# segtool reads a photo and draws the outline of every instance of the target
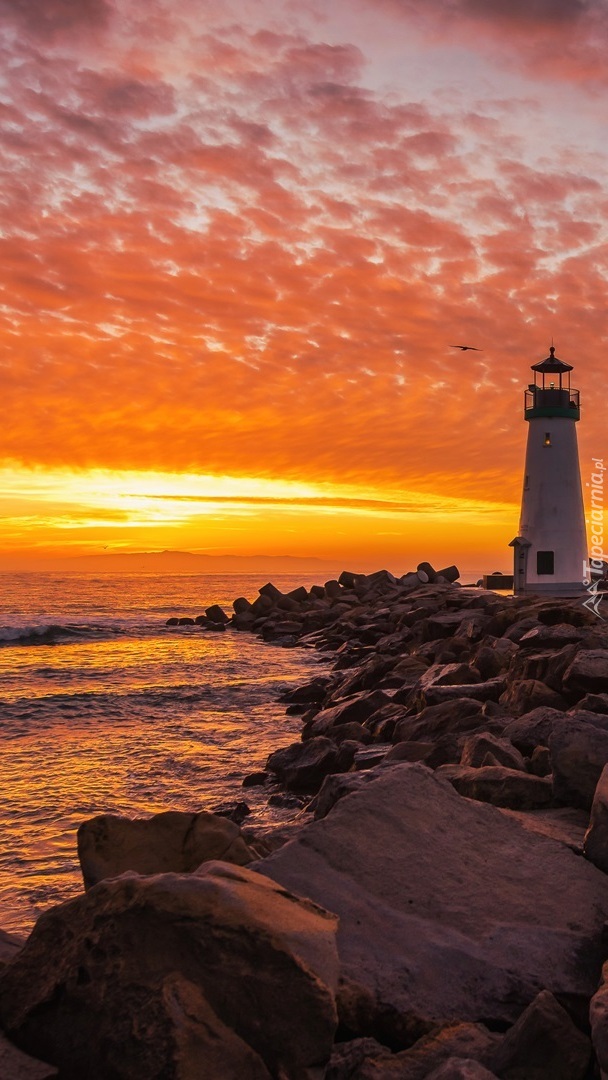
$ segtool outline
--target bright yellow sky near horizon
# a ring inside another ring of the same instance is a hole
[[[605,139],[608,27],[599,0],[586,3],[365,0],[266,0],[89,0],[79,4],[8,4],[0,28],[2,126],[0,130],[0,484],[0,570],[55,556],[176,549],[211,554],[272,554],[323,558],[344,566],[408,568],[421,560],[508,571],[517,529],[526,433],[521,407],[532,364],[544,358],[553,339],[560,358],[574,364],[573,385],[581,389],[580,458],[584,485],[594,457],[608,457],[605,417],[608,271],[608,150]]]

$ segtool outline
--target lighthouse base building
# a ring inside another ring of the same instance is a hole
[[[519,533],[510,545],[514,550],[514,592],[556,596],[575,596],[585,592],[585,579],[588,575],[588,551],[575,422],[580,419],[579,391],[570,387],[571,366],[556,358],[553,346],[548,358],[532,367],[534,381],[525,392],[524,415],[529,426],[526,453]]]

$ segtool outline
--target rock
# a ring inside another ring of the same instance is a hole
[[[342,798],[358,790],[366,783],[376,778],[375,774],[363,771],[354,773],[334,774],[325,777],[319,792],[309,806],[314,812],[314,818],[319,819],[325,817],[336,803]]]
[[[365,1037],[343,1042],[339,1042],[335,1044],[325,1076],[324,1080],[349,1080],[357,1075],[357,1070],[366,1059],[373,1059],[390,1058],[391,1054],[389,1050],[372,1037]]]
[[[522,811],[505,808],[501,808],[501,812],[519,821],[523,828],[540,835],[562,843],[578,855],[582,855],[584,836],[588,826],[588,816],[586,812],[580,809],[569,807],[559,807],[544,810]]]
[[[16,1047],[4,1036],[0,1033],[0,1076],[5,1080],[51,1080],[58,1075],[57,1069],[25,1054]]]
[[[506,682],[505,677],[496,677],[483,682],[464,684],[431,686],[422,692],[425,702],[429,705],[439,704],[444,701],[455,700],[462,698],[479,701],[484,703],[491,700],[498,701],[505,690]]]
[[[206,609],[205,614],[210,621],[216,623],[228,623],[231,619],[218,604],[215,604]]]
[[[342,596],[343,589],[339,582],[335,579],[331,579],[324,584],[325,595],[331,599],[336,599]]]
[[[556,709],[567,708],[567,703],[563,697],[544,683],[535,679],[524,679],[524,680],[512,682],[500,696],[499,701],[512,715],[517,716],[524,714],[536,708],[545,707]]]
[[[270,883],[265,877],[244,868],[211,861],[193,875],[126,876],[102,883],[82,896],[42,914],[18,959],[0,975],[0,1014],[6,1030],[23,1047],[54,1062],[65,1080],[148,1080],[166,1075],[181,1080],[203,1075],[213,1080],[239,1076],[260,1080],[273,1076],[306,1077],[329,1059],[337,1017],[334,996],[337,980],[336,917]]]
[[[511,817],[490,805],[461,798],[448,783],[418,764],[397,764],[376,770],[378,775],[338,802],[324,820],[309,823],[293,841],[257,865],[260,872],[318,902],[339,915],[338,945],[343,976],[367,988],[370,994],[414,1023],[442,1023],[454,1018],[498,1024],[512,1023],[543,986],[574,1001],[588,998],[597,984],[602,928],[608,912],[608,895],[603,874],[562,845],[531,834]]]
[[[375,690],[360,693],[344,701],[340,701],[333,706],[322,710],[315,717],[312,723],[311,730],[314,735],[324,735],[330,733],[335,727],[348,722],[362,723],[375,712],[391,700],[386,693],[380,690]]]
[[[586,858],[605,873],[608,873],[608,764],[603,769],[595,789],[591,810],[589,826],[585,835],[583,848]]]
[[[498,1080],[495,1073],[491,1072],[478,1062],[470,1058],[452,1057],[437,1069],[427,1075],[426,1080]]]
[[[345,588],[352,589],[362,575],[347,571],[342,571],[338,579],[338,583]]]
[[[180,621],[178,617],[169,617],[171,618],[167,619],[165,625],[168,626],[175,626],[179,625]]]
[[[564,645],[580,643],[585,637],[585,631],[574,627],[566,623],[562,623],[549,626],[542,624],[526,632],[520,639],[519,644],[523,647],[534,645],[549,646],[561,649]]]
[[[266,598],[271,601],[272,605],[276,605],[283,596],[283,594],[273,583],[269,582],[259,589],[259,595]]]
[[[78,854],[86,890],[106,878],[114,877],[128,870],[143,874],[156,874],[170,871],[190,873],[207,860],[220,859],[243,866],[254,858],[236,824],[225,817],[204,811],[197,814],[175,811],[168,811],[146,819],[130,819],[112,815],[101,815],[82,823],[77,832]]]
[[[600,1069],[601,1080],[608,1080],[608,960],[604,964],[599,988],[591,1000],[589,1013],[593,1046]]]
[[[608,762],[608,732],[600,729],[591,724],[572,719],[565,722],[550,736],[549,743],[553,772],[553,789],[555,799],[562,803],[587,809],[591,808],[596,787],[604,767]]]
[[[245,788],[265,785],[269,777],[269,773],[264,770],[259,770],[245,776],[242,782],[242,786]]]
[[[12,961],[22,947],[26,939],[0,929],[0,969],[7,964]]]
[[[513,745],[509,740],[497,737],[488,732],[481,732],[466,737],[463,744],[462,754],[460,764],[477,768],[487,765],[501,765],[510,769],[519,769],[525,771],[526,767],[523,756]]]
[[[429,1075],[455,1057],[478,1061],[487,1059],[491,1054],[497,1039],[483,1025],[467,1023],[452,1023],[435,1030],[419,1039],[412,1047],[388,1057],[384,1054],[364,1058],[355,1072],[350,1074],[353,1080],[425,1080]],[[348,1074],[341,1073],[345,1080]],[[493,1076],[486,1071],[486,1076]]]
[[[552,784],[549,779],[537,777],[522,771],[498,766],[473,767],[450,764],[438,767],[437,774],[447,778],[456,790],[463,796],[502,807],[533,810],[547,807],[551,805],[553,795]]]
[[[531,774],[542,777],[550,775],[552,768],[551,757],[548,747],[540,746],[536,746],[527,763],[527,769]]]
[[[460,573],[458,569],[454,564],[437,571],[437,575],[445,579],[451,583],[457,581],[460,576]]]
[[[596,712],[602,714],[608,714],[608,694],[588,694],[578,702],[577,708],[581,710]]]
[[[436,572],[430,563],[426,562],[422,562],[417,565],[417,574],[423,573],[426,577],[429,582],[434,582],[436,576]]]
[[[481,682],[479,673],[468,664],[456,663],[449,664],[434,664],[425,671],[420,678],[419,683],[420,689],[425,690],[432,686],[461,685]]]
[[[195,621],[194,618],[188,617],[182,617],[178,619],[178,625],[181,626],[191,625],[195,625]]]
[[[543,990],[526,1009],[507,1033],[490,1059],[492,1069],[503,1080],[584,1080],[591,1058],[591,1045],[589,1039],[574,1024],[566,1011],[549,991]]]
[[[267,762],[267,769],[275,773],[281,783],[291,790],[297,791],[316,792],[326,776],[336,770],[338,752],[336,746],[331,740],[323,736],[319,736],[304,742],[296,742],[271,754]]]
[[[548,707],[538,707],[507,723],[502,735],[509,740],[525,755],[530,755],[537,746],[546,746],[553,731],[568,721],[568,716],[564,711]]]
[[[355,770],[360,771],[366,770],[374,767],[384,760],[391,748],[391,743],[378,743],[372,746],[364,747],[357,750],[354,755],[354,764]]]
[[[608,649],[595,649],[587,650],[581,649],[576,655],[564,676],[564,690],[574,701],[589,693],[603,693],[608,691]]]
[[[250,614],[252,606],[249,600],[244,597],[239,597],[233,601],[233,609],[236,615]]]
[[[466,732],[479,727],[482,710],[481,702],[468,698],[459,698],[422,709],[416,716],[406,717],[398,723],[395,729],[394,742],[405,741],[432,741],[435,737],[448,733]]]

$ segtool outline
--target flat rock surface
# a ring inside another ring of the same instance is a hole
[[[564,844],[577,854],[583,854],[583,844],[589,821],[589,815],[587,811],[578,808],[568,807],[533,810],[517,810],[501,808],[502,812],[518,821],[524,828],[539,835],[549,838]]]
[[[343,974],[366,988],[376,999],[420,1020],[513,1021],[543,987],[558,995],[588,997],[595,991],[600,969],[602,925],[608,913],[608,892],[604,875],[562,844],[530,833],[514,818],[491,806],[463,799],[447,783],[419,764],[399,764],[380,772],[377,779],[339,801],[325,818],[304,828],[298,838],[256,865],[257,869],[288,888],[309,897],[340,917],[338,946]]]
[[[59,1066],[62,1080],[191,1080],[199,1076],[215,1080],[241,1077],[256,1080],[282,1075],[300,1079],[329,1059],[336,1022],[335,991],[338,971],[334,917],[248,869],[220,862],[208,862],[195,873],[142,876],[130,873],[100,883],[83,895],[43,913],[19,956],[0,973],[0,1019],[5,1030],[25,1051]]]

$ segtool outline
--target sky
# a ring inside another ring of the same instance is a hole
[[[552,341],[581,391],[580,455],[583,484],[608,450],[605,421],[608,165],[605,131],[607,0],[206,0],[0,0],[0,389],[4,417],[0,429],[0,567],[31,566],[50,556],[150,551],[318,556],[352,568],[384,565],[402,572],[421,560],[508,571],[518,522],[526,432],[522,403],[532,364],[544,358]]]

